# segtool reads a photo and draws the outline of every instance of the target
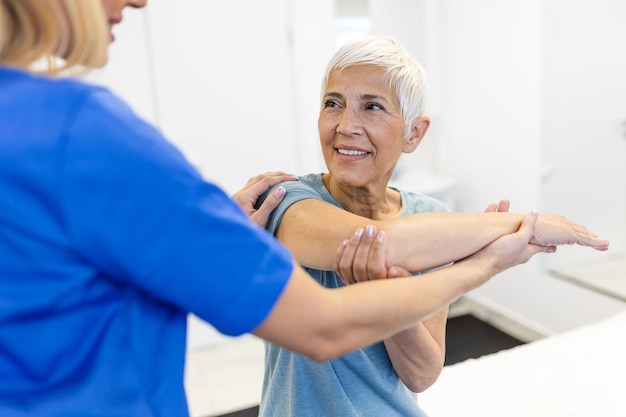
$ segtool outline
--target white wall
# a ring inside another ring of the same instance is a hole
[[[152,2],[148,8],[150,42],[154,55],[152,72],[155,78],[160,124],[164,131],[206,176],[231,191],[237,190],[250,177],[262,171],[282,169],[288,171],[295,170],[296,141],[286,139],[296,137],[292,90],[293,80],[290,65],[286,2],[282,1],[218,1],[178,0],[174,2]]]
[[[109,47],[109,61],[103,69],[92,71],[87,77],[90,81],[107,86],[129,103],[140,116],[153,123],[158,125],[158,106],[156,100],[156,90],[154,84],[154,77],[151,70],[153,66],[151,46],[147,32],[148,28],[147,15],[144,11],[139,11],[129,8],[124,14],[124,20],[122,24],[115,28],[115,34],[118,39]]]
[[[427,73],[429,88],[426,110],[433,122],[427,134],[416,152],[402,156],[398,165],[398,174],[411,180],[424,178],[424,173],[442,172],[438,169],[437,152],[437,132],[440,126],[438,116],[440,111],[439,102],[439,77],[438,18],[437,0],[368,0],[368,10],[372,20],[371,29],[372,34],[392,36],[402,43],[420,62]],[[420,189],[422,185],[416,185],[416,190]]]
[[[542,175],[544,146],[549,138],[544,137],[546,117],[544,102],[547,92],[553,92],[546,84],[544,21],[546,14],[546,3],[540,0],[477,0],[473,1],[445,0],[439,2],[441,106],[440,127],[438,133],[438,166],[447,174],[459,179],[459,209],[466,211],[481,211],[487,202],[510,197],[515,211],[542,209],[543,184]],[[508,271],[471,294],[480,301],[545,332],[559,332],[603,317],[624,308],[624,304],[553,278],[547,275],[540,258]],[[576,213],[597,211],[581,220],[592,230],[607,229],[601,224],[608,220],[586,198],[573,201],[551,201],[551,211]],[[614,184],[599,182],[588,187],[608,187],[607,195],[624,190],[609,190]],[[569,131],[569,141],[576,143],[589,139]],[[561,150],[571,156],[577,147],[570,146]],[[563,111],[572,102],[560,101]],[[585,1],[585,7],[595,7],[595,2]],[[577,91],[575,79],[568,89]],[[583,159],[586,147],[578,149]],[[565,252],[573,248],[563,247],[558,251]]]
[[[240,1],[221,1],[179,0],[175,2],[150,2],[145,10],[126,10],[124,23],[116,28],[116,41],[111,48],[111,60],[104,70],[90,77],[109,86],[129,101],[140,114],[159,125],[169,139],[176,143],[205,175],[231,192],[238,190],[248,178],[264,171],[277,170],[299,173],[320,169],[323,165],[316,135],[320,80],[323,68],[333,49],[332,30],[320,31],[319,27],[331,28],[335,4],[330,0],[301,5],[293,0]]]
[[[111,61],[105,70],[92,75],[92,79],[105,83],[131,102],[141,115],[158,124],[204,174],[232,192],[240,188],[251,175],[277,169],[300,173],[323,170],[316,132],[320,77],[333,48],[334,1],[256,0],[221,1],[179,0],[175,2],[152,1],[146,10],[125,12],[125,22],[116,30],[117,40],[111,49]],[[405,168],[431,171],[458,180],[458,210],[481,211],[488,202],[510,197],[515,211],[549,208],[552,212],[593,213],[605,210],[599,199],[577,199],[571,194],[545,201],[545,190],[562,190],[565,182],[541,178],[549,148],[554,157],[561,145],[545,145],[547,137],[570,139],[572,143],[588,143],[594,132],[576,128],[583,119],[578,108],[568,130],[563,125],[570,113],[563,111],[559,124],[551,113],[576,101],[576,78],[556,88],[545,85],[551,79],[559,79],[558,68],[567,68],[568,63],[547,52],[558,43],[547,35],[560,9],[571,3],[561,0],[369,0],[374,30],[398,37],[420,59],[431,76],[431,116],[434,123],[419,151],[401,162]],[[623,307],[620,303],[547,276],[540,260],[508,271],[471,295],[483,302],[547,332],[560,331],[603,317]],[[598,180],[586,187],[611,198],[615,185],[602,176],[602,157],[596,157],[592,170]],[[626,233],[612,231],[609,216],[586,215],[580,220],[592,229],[618,234],[623,243]],[[586,90],[588,111],[606,98],[607,88]],[[192,321],[191,346],[215,340]],[[577,151],[576,160],[585,162],[586,146],[568,147],[568,156]],[[576,0],[575,6],[584,10],[577,15],[585,22],[584,6],[596,5],[595,0]],[[605,213],[618,214],[621,200],[611,199]],[[610,164],[611,178],[621,173],[625,164]],[[619,0],[602,0],[603,7],[618,4]],[[621,73],[611,73],[613,83],[621,82]],[[617,155],[621,145],[614,144],[609,152]],[[573,38],[570,47],[585,39]],[[593,78],[593,84],[600,85],[604,80]],[[559,175],[572,175],[566,168]]]
[[[599,260],[618,253],[626,254],[626,56],[624,49],[626,44],[626,2],[618,0],[550,0],[544,2],[544,42],[543,145],[543,162],[548,174],[544,181],[542,198],[543,210],[562,212],[584,224],[593,225],[593,230],[611,241],[611,250],[607,253],[590,251],[577,248],[562,251],[547,259],[546,266],[555,267]]]

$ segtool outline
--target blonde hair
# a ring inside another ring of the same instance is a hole
[[[100,67],[107,63],[107,48],[110,42],[110,35],[101,0],[0,0],[0,65],[13,66],[36,72],[54,75],[64,72]]]

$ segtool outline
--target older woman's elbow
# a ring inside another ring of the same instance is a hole
[[[414,381],[404,382],[405,386],[411,391],[415,393],[421,393],[425,391],[431,386],[434,384],[435,380],[429,380],[429,381],[422,379],[417,379]]]
[[[437,372],[433,372],[426,374],[412,375],[411,377],[401,378],[405,386],[411,391],[415,393],[421,393],[425,391],[433,385],[437,380],[441,372],[441,368]]]
[[[324,340],[310,343],[307,348],[305,352],[302,352],[303,355],[316,362],[320,363],[329,361],[349,352],[344,349],[342,349],[340,345],[329,341]]]

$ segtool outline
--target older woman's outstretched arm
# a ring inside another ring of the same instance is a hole
[[[349,235],[359,228],[364,229],[366,225],[373,225],[379,230],[384,230],[389,240],[388,263],[401,266],[411,271],[421,271],[463,259],[479,250],[503,235],[515,232],[520,226],[525,214],[507,212],[461,213],[428,212],[409,215],[387,220],[374,220],[359,216],[317,199],[305,199],[292,204],[286,211],[275,233],[276,237],[290,249],[300,264],[320,270],[332,270],[336,247]],[[608,250],[608,242],[599,238],[584,227],[562,216],[541,214],[538,219],[531,242],[540,246],[567,245],[576,244],[600,250]]]

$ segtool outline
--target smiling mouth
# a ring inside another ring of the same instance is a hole
[[[337,149],[337,151],[339,154],[351,156],[356,156],[365,155],[369,153],[365,151],[341,149]]]

